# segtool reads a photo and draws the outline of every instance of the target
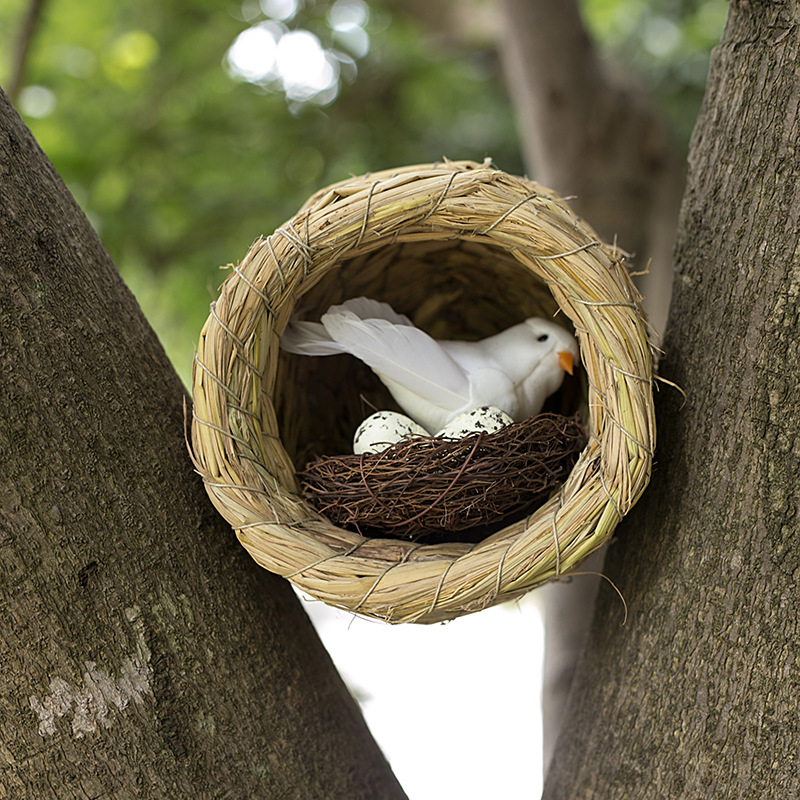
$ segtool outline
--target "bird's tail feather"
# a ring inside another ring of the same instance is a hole
[[[293,318],[281,338],[281,348],[289,352],[311,356],[323,356],[345,353],[347,349],[333,340],[323,324],[317,322],[303,321]],[[351,312],[360,319],[383,319],[398,325],[414,327],[412,321],[406,316],[398,313],[389,304],[364,297],[357,297],[346,300],[343,304],[329,307],[327,314],[334,314],[344,310]]]
[[[332,339],[322,324],[315,322],[292,320],[281,338],[281,348],[289,352],[303,355],[316,356],[322,356],[339,354],[347,352],[343,346]]]

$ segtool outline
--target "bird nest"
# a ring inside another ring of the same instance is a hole
[[[640,301],[618,250],[610,248],[549,189],[498,170],[489,163],[447,162],[375,173],[338,183],[313,195],[292,219],[253,245],[240,264],[233,266],[200,336],[193,374],[192,454],[212,501],[258,564],[292,581],[301,591],[332,605],[391,622],[435,622],[491,606],[568,573],[608,538],[649,482],[655,437],[652,396],[653,367],[649,337]],[[571,470],[536,508],[517,511],[501,528],[473,542],[442,534],[435,543],[397,539],[390,521],[354,530],[320,510],[326,505],[302,489],[297,475],[317,455],[349,452],[353,431],[369,409],[396,407],[372,372],[352,357],[320,358],[297,356],[280,350],[280,337],[294,312],[316,320],[329,306],[362,295],[387,302],[437,339],[482,339],[530,316],[557,317],[576,332],[583,366],[580,376],[566,382],[547,410],[581,415],[589,436]]]
[[[419,541],[473,541],[486,535],[487,528],[515,514],[523,513],[545,500],[569,473],[586,441],[585,429],[576,417],[542,413],[489,434],[483,432],[457,439],[429,436],[410,437],[397,442],[381,452],[317,457],[300,474],[302,486],[316,508],[335,524],[352,527],[365,535],[375,534]]]

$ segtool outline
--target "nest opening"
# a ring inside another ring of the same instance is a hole
[[[452,238],[386,245],[353,258],[346,259],[299,298],[295,308],[305,319],[317,320],[330,306],[361,295],[386,302],[436,339],[475,340],[490,336],[533,315],[551,319],[572,330],[547,285],[519,263],[510,252],[497,247]],[[281,350],[276,385],[276,411],[282,441],[297,471],[316,456],[350,453],[353,433],[359,423],[375,410],[402,410],[370,369],[350,355],[321,358],[292,355]],[[563,388],[547,402],[546,411],[570,415],[585,409],[585,374],[576,372],[576,376],[566,376]]]
[[[306,499],[333,523],[370,538],[397,538],[423,542],[478,542],[540,506],[568,475],[585,443],[586,375],[578,368],[546,402],[541,421],[527,420],[484,438],[474,453],[471,440],[408,442],[377,455],[351,456],[354,429],[375,410],[403,411],[374,373],[364,363],[349,355],[318,358],[281,352],[276,388],[279,430],[299,477]],[[531,274],[509,253],[497,247],[451,239],[388,245],[343,262],[297,301],[303,317],[315,321],[329,306],[357,296],[368,296],[389,304],[435,338],[475,340],[497,333],[531,316],[554,318],[572,330],[546,284]]]

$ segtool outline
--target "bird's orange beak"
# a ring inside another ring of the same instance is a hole
[[[557,354],[559,366],[566,372],[571,375],[573,374],[573,354],[567,351],[559,351]]]

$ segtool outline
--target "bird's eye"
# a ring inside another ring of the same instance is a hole
[[[549,336],[548,334],[542,334],[537,337],[537,341],[540,342],[544,342],[548,340]]]

